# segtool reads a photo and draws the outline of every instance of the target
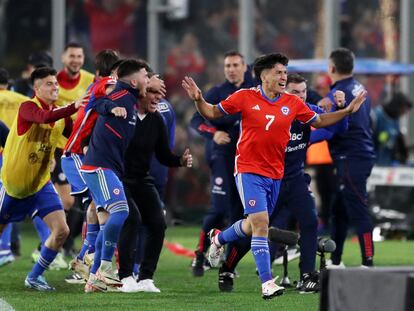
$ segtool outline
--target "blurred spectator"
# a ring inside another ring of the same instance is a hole
[[[135,26],[135,10],[138,4],[139,4],[137,0],[85,0],[85,11],[89,18],[90,28],[90,36],[92,51],[94,54],[104,49],[116,49],[125,54],[134,54]]]
[[[371,115],[373,131],[373,137],[376,155],[376,162],[378,165],[387,166],[397,163],[406,163],[408,156],[408,151],[402,132],[401,134],[399,118],[409,112],[412,107],[413,103],[407,96],[402,93],[395,93],[390,101],[385,104],[386,105],[376,107],[372,112]]]
[[[188,31],[182,38],[181,42],[177,46],[173,47],[167,57],[167,66],[165,72],[165,83],[169,92],[172,93],[182,93],[181,82],[185,74],[191,76],[195,79],[199,79],[200,75],[204,72],[206,63],[205,60],[200,51],[197,37]]]
[[[315,20],[317,20],[317,7],[313,1],[292,1],[287,6],[284,0],[274,0],[272,1],[259,1],[256,12],[257,16],[255,20],[256,36],[256,45],[259,53],[269,53],[275,51],[282,51],[291,58],[311,58],[314,54],[314,45],[316,33],[316,29]],[[273,19],[274,12],[279,12],[283,10],[283,14]]]
[[[315,172],[315,177],[313,178],[316,184],[316,188],[320,199],[320,203],[318,206],[319,222],[319,233],[322,234],[329,232],[330,207],[335,192],[336,178],[335,180],[334,168],[330,154],[327,141],[323,141],[312,145],[308,147],[306,163],[314,168]],[[326,97],[329,92],[332,81],[328,74],[317,74],[314,78],[314,88],[309,90],[307,98],[309,103],[317,105],[322,98]]]
[[[9,74],[7,70],[3,68],[0,68],[0,120],[5,123],[8,128],[10,128],[18,112],[20,105],[24,102],[29,100],[29,98],[13,91],[8,90],[9,78]]]
[[[37,68],[42,67],[53,67],[53,60],[51,56],[48,52],[44,51],[36,51],[32,53],[28,56],[27,64],[25,70],[21,73],[21,78],[15,81],[12,89],[16,92],[27,96],[31,98],[34,94],[33,87],[30,78],[31,73]]]

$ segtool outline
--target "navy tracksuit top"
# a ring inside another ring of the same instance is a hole
[[[107,96],[93,100],[90,108],[95,110],[100,113],[93,131],[88,150],[84,158],[83,165],[88,166],[100,167],[112,170],[118,177],[122,177],[124,170],[124,156],[129,143],[133,136],[136,123],[135,107],[138,102],[138,91],[122,81],[118,81],[113,91]],[[115,117],[110,111],[115,107],[124,107],[128,113],[125,119],[121,117]]]

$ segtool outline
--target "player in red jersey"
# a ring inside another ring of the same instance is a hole
[[[71,261],[70,267],[75,273],[65,279],[69,283],[75,283],[82,282],[89,277],[89,266],[93,257],[84,257],[87,252],[90,254],[94,253],[96,237],[99,231],[99,226],[95,207],[91,200],[88,188],[80,172],[80,168],[83,162],[84,152],[83,148],[92,132],[96,122],[98,115],[94,110],[82,106],[78,111],[72,132],[65,146],[61,160],[62,169],[68,180],[71,186],[71,195],[76,196],[82,199],[82,204],[86,210],[86,234],[83,245],[78,255]],[[105,96],[108,88],[116,84],[116,78],[111,76],[114,72],[119,64],[120,60],[117,52],[109,48],[98,53],[95,58],[96,76],[96,81],[88,87],[84,100],[87,104],[91,96],[98,97]],[[73,231],[72,235],[74,239],[75,233]]]
[[[241,113],[241,131],[237,147],[235,165],[235,176],[238,189],[247,218],[237,222],[223,232],[213,229],[210,233],[211,244],[208,257],[212,266],[217,266],[225,244],[252,235],[251,247],[262,284],[262,297],[267,300],[283,293],[284,288],[277,285],[272,278],[268,242],[267,243],[269,218],[278,196],[280,181],[283,176],[285,149],[290,137],[289,129],[293,120],[298,120],[305,123],[310,123],[317,128],[332,125],[348,115],[357,111],[365,99],[365,92],[361,92],[346,108],[335,112],[319,115],[309,109],[299,97],[285,93],[288,58],[281,54],[270,54],[258,58],[254,64],[254,71],[261,84],[256,88],[239,90],[217,105],[211,105],[205,101],[199,88],[192,78],[186,76],[182,83],[190,98],[194,100],[197,109],[205,119],[214,119],[227,114]]]

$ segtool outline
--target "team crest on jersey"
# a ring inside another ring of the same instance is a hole
[[[252,207],[254,207],[256,203],[256,200],[252,199],[248,201],[248,204]]]
[[[113,188],[113,192],[115,195],[119,195],[120,193],[120,189],[119,188],[115,188],[114,190]]]
[[[287,106],[283,106],[281,109],[282,114],[286,116],[289,114],[290,110]]]
[[[215,184],[220,185],[224,184],[223,183],[223,178],[222,177],[219,177],[215,178]]]
[[[162,113],[167,112],[169,111],[169,107],[168,106],[165,102],[160,102],[157,104],[157,108],[158,112]]]

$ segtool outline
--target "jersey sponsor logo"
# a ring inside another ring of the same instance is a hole
[[[302,140],[303,136],[303,132],[299,132],[301,133],[291,133],[290,135],[290,139],[291,141]]]
[[[256,204],[256,200],[252,199],[248,201],[248,204],[252,207],[254,207]]]
[[[33,152],[29,154],[28,161],[30,164],[34,164],[38,162],[39,160],[39,159],[38,155],[34,152]]]
[[[285,150],[286,153],[293,152],[304,149],[308,146],[307,145],[306,143],[301,143],[297,145],[292,147],[293,146],[287,146]]]
[[[224,191],[222,187],[217,185],[214,185],[211,192],[213,193],[211,194],[221,195],[225,196],[227,194],[226,191]]]
[[[215,184],[220,185],[224,184],[223,183],[223,178],[221,177],[216,177],[215,180]]]
[[[283,106],[282,108],[281,106],[281,111],[283,115],[287,116],[289,114],[290,110],[287,106]]]
[[[115,195],[119,195],[120,193],[120,189],[119,188],[115,188],[114,190],[113,188],[113,192]]]
[[[255,110],[260,111],[261,110],[259,105],[254,105],[256,106],[252,107],[252,110]]]

